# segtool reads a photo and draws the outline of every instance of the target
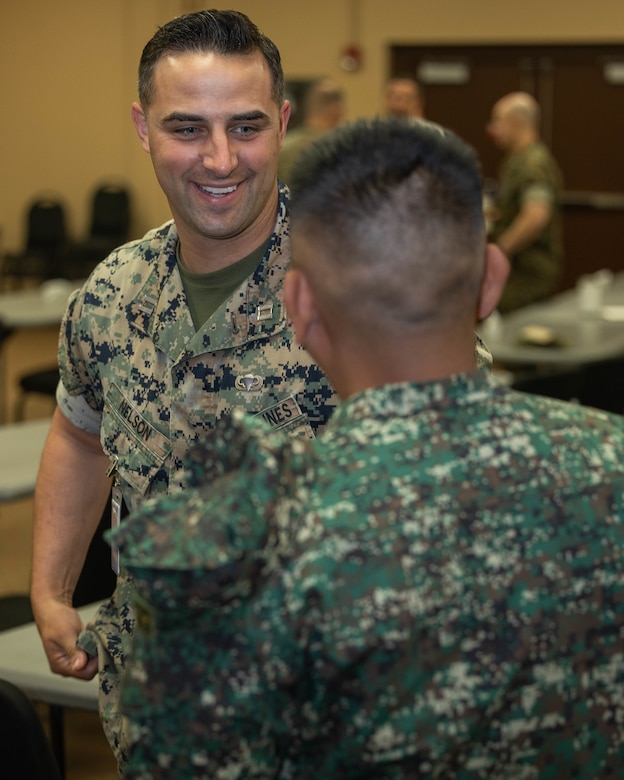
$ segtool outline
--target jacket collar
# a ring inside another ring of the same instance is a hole
[[[289,241],[288,191],[282,184],[280,188],[278,212],[275,228],[264,257],[256,270],[201,328],[195,332],[176,260],[177,232],[174,223],[169,223],[156,233],[154,240],[155,250],[151,270],[142,286],[126,308],[128,320],[135,329],[150,337],[156,346],[175,363],[204,353],[234,348],[253,340],[270,337],[287,327],[286,315],[282,300],[283,281],[290,262]]]

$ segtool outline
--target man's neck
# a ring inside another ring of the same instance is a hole
[[[365,390],[390,384],[410,382],[421,383],[440,381],[456,374],[476,371],[475,341],[474,330],[462,329],[455,333],[433,333],[415,342],[387,339],[382,344],[376,345],[369,342],[356,346],[345,344],[342,352],[338,349],[332,361],[335,370],[326,369],[330,380],[340,397],[344,399]]]
[[[511,148],[511,152],[518,152],[523,150],[537,142],[538,137],[535,133],[531,131],[527,131],[519,135],[515,140]]]
[[[268,240],[274,230],[277,211],[277,206],[276,210],[237,235],[223,238],[212,238],[201,235],[197,231],[188,229],[186,225],[176,222],[179,239],[179,256],[185,268],[194,273],[207,273],[217,271],[227,267],[243,259]]]
[[[238,242],[230,239],[222,241],[226,246],[215,246],[214,242],[201,244],[197,249],[192,242],[185,242],[181,236],[178,251],[178,258],[182,265],[189,271],[202,274],[219,271],[236,263],[247,257],[268,239],[270,233],[252,244],[248,242]]]

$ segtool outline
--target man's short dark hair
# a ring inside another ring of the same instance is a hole
[[[335,305],[341,307],[340,295],[358,299],[362,312],[365,306],[410,323],[452,317],[475,303],[481,280],[485,251],[481,169],[475,151],[450,131],[427,121],[402,118],[382,118],[358,121],[329,132],[303,152],[291,180],[293,233],[304,234],[323,244],[326,254],[333,259],[323,267],[324,278],[319,280],[326,295],[335,299]],[[313,267],[309,273],[322,273]]]
[[[396,186],[418,174],[430,181],[427,196],[421,199],[421,210],[448,214],[468,221],[480,231],[483,223],[481,169],[476,153],[452,132],[430,122],[398,118],[355,121],[324,136],[304,153],[294,174],[291,187],[293,217],[321,218],[325,224],[330,221],[340,225],[359,214],[363,217],[378,208],[382,200],[390,196]]]
[[[248,55],[258,52],[262,54],[270,70],[272,79],[272,96],[280,107],[284,98],[284,76],[279,51],[273,42],[263,34],[255,24],[244,14],[236,11],[203,10],[177,17],[158,29],[143,50],[139,66],[139,100],[144,109],[149,106],[153,98],[153,76],[156,65],[164,55],[171,53],[197,53],[212,52],[222,55]]]

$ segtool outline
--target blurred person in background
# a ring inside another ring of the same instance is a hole
[[[278,176],[284,183],[289,184],[292,171],[303,150],[324,133],[343,123],[345,112],[345,98],[344,93],[340,86],[328,78],[324,77],[311,84],[304,97],[302,107],[302,122],[300,126],[288,131],[280,151],[278,167]]]
[[[562,269],[563,255],[560,208],[559,203],[562,187],[562,175],[551,153],[540,137],[540,107],[532,96],[523,92],[514,92],[503,97],[494,105],[487,128],[488,136],[506,155],[501,166],[496,194],[491,212],[487,215],[491,229],[490,238],[506,253],[511,265],[511,272],[499,304],[499,310],[504,313],[546,298],[556,291]]]
[[[386,84],[384,92],[384,114],[389,117],[401,118],[423,118],[425,104],[423,91],[421,85],[413,78],[405,76],[392,77]]]

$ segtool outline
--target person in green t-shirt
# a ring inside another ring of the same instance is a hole
[[[559,200],[562,188],[562,175],[551,153],[539,137],[540,109],[534,98],[527,93],[517,92],[505,96],[494,105],[488,127],[488,133],[496,145],[506,153],[500,172],[492,223],[491,238],[507,255],[511,264],[511,272],[499,304],[499,310],[504,313],[543,299],[555,292],[561,275],[563,256]]]

